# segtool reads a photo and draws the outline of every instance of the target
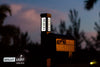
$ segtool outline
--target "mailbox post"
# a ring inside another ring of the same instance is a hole
[[[41,43],[43,47],[44,49],[46,45],[47,35],[47,34],[51,32],[51,14],[47,13],[43,13],[39,16],[41,16]]]
[[[49,62],[47,62],[48,60],[48,58],[51,59],[46,55],[47,53],[46,54],[47,50],[46,50],[48,45],[47,42],[48,39],[47,36],[51,31],[51,14],[47,13],[43,13],[39,16],[41,16],[41,41],[42,51],[43,49],[42,54],[43,52],[42,59],[42,67],[47,67],[47,65],[52,65],[47,63]],[[50,61],[49,63],[51,63]]]

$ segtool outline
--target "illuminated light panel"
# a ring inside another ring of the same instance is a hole
[[[48,18],[48,31],[51,31],[51,18]]]
[[[46,17],[42,17],[42,22],[41,26],[42,24],[41,28],[42,26],[41,31],[46,31]]]

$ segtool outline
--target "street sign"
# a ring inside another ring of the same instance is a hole
[[[75,43],[74,40],[63,39],[57,38],[56,41],[56,51],[60,51],[69,52],[74,52],[75,50],[75,46],[74,48]]]

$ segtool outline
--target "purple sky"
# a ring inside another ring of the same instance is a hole
[[[57,27],[58,27],[58,26],[60,22],[60,20],[64,20],[66,21],[66,25],[67,27],[70,23],[68,16],[69,12],[70,9],[74,9],[75,8],[79,13],[79,15],[81,19],[81,30],[87,31],[86,32],[87,34],[85,35],[89,35],[90,38],[90,34],[91,35],[95,36],[96,34],[95,30],[94,29],[94,22],[97,21],[97,23],[99,19],[98,14],[100,10],[100,4],[97,4],[100,3],[100,1],[98,1],[98,2],[95,6],[94,9],[93,9],[90,11],[85,10],[84,7],[84,0],[75,0],[77,1],[73,0],[0,0],[0,5],[2,4],[6,4],[5,3],[10,5],[11,7],[12,12],[12,16],[8,16],[5,21],[5,24],[3,25],[10,24],[15,25],[19,27],[20,27],[21,31],[26,32],[26,30],[29,34],[29,38],[30,37],[32,41],[36,42],[40,42],[40,14],[43,13],[51,13],[52,15],[52,19],[51,17],[54,26]]]
[[[58,26],[60,20],[63,19],[61,20],[66,20],[67,19],[67,15],[66,17],[65,13],[51,9],[45,9],[45,10],[41,8],[36,8],[38,9],[32,8],[27,8],[27,10],[25,6],[28,6],[26,5],[13,4],[9,5],[11,6],[12,12],[12,16],[8,16],[5,21],[4,25],[9,24],[15,25],[19,27],[20,27],[20,28],[22,32],[27,32],[25,31],[29,32],[30,38],[35,42],[39,42],[40,40],[40,31],[41,29],[40,28],[41,24],[40,26],[41,20],[40,22],[40,17],[41,11],[43,13],[47,12],[52,14],[52,19],[51,17],[53,23],[54,22],[53,24],[56,26]]]

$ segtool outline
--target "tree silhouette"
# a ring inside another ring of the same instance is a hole
[[[60,21],[59,30],[60,34],[64,34],[66,30],[65,21],[60,20],[62,21]]]
[[[96,30],[97,34],[96,38],[94,37],[91,38],[93,39],[95,43],[95,47],[98,48],[100,48],[100,24],[96,22],[95,21],[95,25],[94,29]],[[100,14],[99,12],[99,16],[100,18]],[[100,22],[100,21],[99,20],[99,22]]]
[[[9,37],[10,36],[7,36],[3,35],[7,33],[2,31],[4,31],[4,29],[3,24],[6,17],[8,16],[6,14],[8,11],[11,16],[11,10],[9,6],[4,4],[5,5],[0,5],[0,33],[1,37],[0,35],[1,39],[0,41],[2,41],[1,44],[7,43],[3,41],[6,40],[9,45],[9,39],[10,41]],[[7,41],[7,39],[8,39],[8,40]]]
[[[20,40],[20,45],[19,46],[20,50],[25,50],[23,49],[27,48],[27,45],[28,47],[31,43],[32,44],[32,42],[30,42],[30,40],[28,36],[28,32],[24,33],[21,33]]]
[[[51,31],[52,33],[56,33],[57,31],[55,27],[54,28],[53,24],[51,24]]]
[[[0,5],[0,29],[1,43],[3,45],[8,45],[12,42],[9,40],[13,39],[13,43],[15,44],[19,42],[15,42],[19,40],[15,40],[18,39],[20,32],[19,28],[15,27],[17,26],[11,25],[4,25],[6,26],[3,25],[4,21],[7,16],[7,13],[8,11],[10,15],[12,15],[11,12],[11,10],[9,6],[5,4],[4,5]]]
[[[70,35],[71,33],[74,38],[75,38],[76,42],[76,50],[78,50],[81,43],[83,42],[82,35],[83,32],[80,32],[80,18],[78,18],[78,10],[77,12],[74,8],[74,10],[70,10],[69,18],[71,22],[71,26],[70,24],[69,29]]]
[[[0,30],[0,35],[2,36],[1,43],[5,45],[8,45],[8,47],[11,43],[11,38],[14,45],[16,45],[18,44],[18,40],[20,32],[19,28],[15,27],[17,26],[11,25],[4,25],[6,26],[2,26],[2,28]]]
[[[92,51],[90,50],[95,51],[95,49],[94,45],[91,41],[91,40],[87,38],[87,35],[86,37],[84,31],[82,36],[86,44],[86,48],[88,51]]]
[[[11,10],[9,6],[5,4],[4,5],[0,5],[0,26],[3,24],[4,20],[7,16],[6,14],[8,11],[10,15],[12,15],[11,12]]]
[[[94,5],[98,0],[85,0],[85,8],[88,10],[92,9]]]

